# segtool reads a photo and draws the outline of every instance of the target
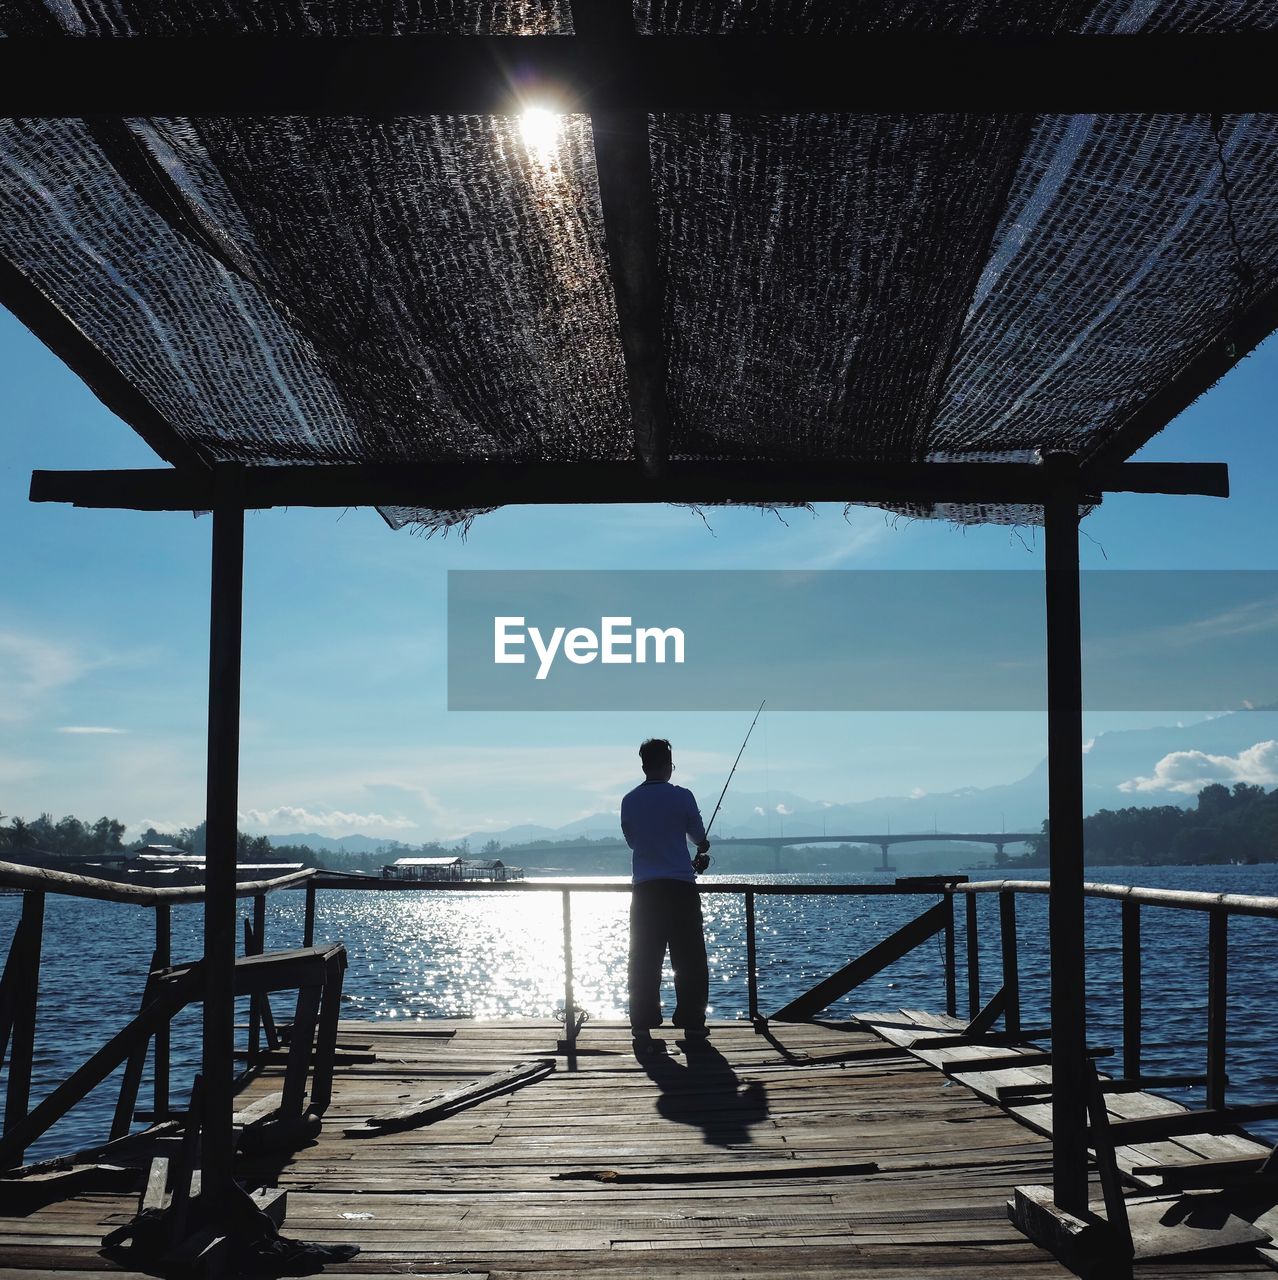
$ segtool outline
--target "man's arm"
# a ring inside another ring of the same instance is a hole
[[[695,798],[691,792],[687,792],[686,834],[695,841],[698,857],[705,855],[710,847],[699,810]]]

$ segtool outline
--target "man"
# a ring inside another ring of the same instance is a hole
[[[624,797],[621,807],[621,830],[632,852],[633,886],[630,921],[629,1012],[636,1053],[652,1052],[658,1047],[649,1030],[662,1024],[660,985],[664,956],[668,946],[674,974],[677,1004],[672,1021],[691,1041],[709,1036],[704,1022],[708,997],[708,971],[700,899],[694,876],[709,865],[709,844],[693,793],[669,782],[674,768],[669,740],[649,739],[639,747],[645,782]],[[696,842],[696,860],[689,857],[688,838]]]

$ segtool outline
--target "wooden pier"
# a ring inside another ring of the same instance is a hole
[[[317,1140],[290,1155],[239,1157],[235,1172],[250,1184],[287,1190],[286,1235],[318,1243],[359,1245],[355,1259],[326,1266],[325,1274],[496,1277],[643,1276],[970,1277],[974,1280],[1033,1280],[1070,1274],[1054,1257],[1027,1241],[1007,1218],[1013,1187],[1050,1180],[1052,1147],[1047,1139],[902,1047],[853,1022],[774,1024],[757,1031],[745,1021],[715,1023],[708,1048],[690,1048],[664,1029],[666,1053],[637,1061],[621,1024],[588,1023],[569,1059],[557,1021],[341,1022],[332,1100]],[[138,1191],[89,1189],[28,1211],[9,1205],[0,1219],[0,1274],[21,1280],[56,1272],[93,1277],[142,1275],[101,1252],[102,1237],[134,1216]],[[414,1128],[348,1137],[371,1117],[537,1059],[553,1059],[555,1070],[537,1081]],[[1237,1277],[1267,1273],[1262,1257],[1248,1251],[1136,1265],[1138,1277]],[[273,1055],[236,1101],[241,1113],[269,1109],[284,1084],[284,1055]]]

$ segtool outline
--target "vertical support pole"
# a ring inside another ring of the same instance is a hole
[[[26,890],[24,894],[21,916],[18,928],[22,936],[21,946],[16,948],[17,970],[12,991],[12,1039],[9,1057],[4,1126],[6,1132],[26,1117],[29,1105],[34,1050],[45,899],[43,891]],[[14,1164],[21,1163],[21,1150],[12,1153]]]
[[[565,1017],[565,1037],[570,1055],[575,1048],[576,1032],[576,1020],[574,1003],[572,946],[571,931],[571,891],[566,889],[562,891],[563,944],[565,987],[564,1003]]]
[[[1206,1095],[1206,1106],[1211,1109],[1225,1108],[1226,1102],[1226,1044],[1228,948],[1228,915],[1224,910],[1216,909],[1209,912],[1208,1032],[1208,1049]]]
[[[225,1204],[231,1191],[233,1168],[234,1020],[234,967],[236,955],[236,874],[244,524],[242,474],[238,467],[215,467],[212,551],[204,924],[204,991],[202,1073],[202,1204]]]
[[[316,884],[313,876],[307,880],[305,890],[305,914],[304,918],[303,947],[312,947],[314,943],[314,932],[316,908]]]
[[[1002,958],[1002,983],[1005,1001],[1004,1012],[1005,1031],[1013,1035],[1019,1034],[1021,1029],[1020,1012],[1016,909],[1015,891],[1005,890],[999,892],[1000,927]]]
[[[748,1010],[752,1024],[757,1022],[759,1018],[757,974],[757,954],[755,908],[755,896],[753,890],[747,890],[745,896],[747,960]]]
[[[945,974],[946,1012],[948,1016],[953,1017],[957,1014],[956,950],[954,896],[953,891],[945,894],[946,912],[945,935]]]
[[[153,1040],[153,1110],[157,1119],[163,1119],[169,1113],[170,1073],[170,1021],[166,1019],[156,1030]],[[154,962],[156,968],[167,968],[171,963],[171,924],[170,907],[166,902],[155,907],[155,939]]]
[[[1123,998],[1123,1074],[1126,1079],[1135,1080],[1140,1077],[1142,1068],[1142,970],[1140,905],[1138,901],[1124,900],[1121,905],[1122,984]]]
[[[1050,862],[1049,912],[1052,1066],[1053,1193],[1056,1207],[1082,1217],[1087,1208],[1087,1086],[1083,864],[1083,754],[1080,590],[1078,546],[1080,494],[1077,461],[1072,455],[1050,454],[1044,462],[1052,481],[1044,504]]]
[[[264,894],[256,894],[253,899],[253,922],[251,928],[246,928],[245,954],[262,954],[264,949],[265,915],[266,900]],[[262,1018],[261,1007],[266,998],[264,994],[250,995],[248,1045],[248,1064],[255,1065],[259,1056]]]
[[[974,892],[966,895],[965,926],[967,961],[967,979],[969,1018],[974,1020],[981,1011],[979,959],[979,929],[977,896]]]

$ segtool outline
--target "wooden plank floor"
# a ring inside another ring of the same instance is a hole
[[[640,1276],[970,1277],[974,1280],[1044,1280],[1069,1273],[1020,1236],[1007,1220],[1005,1203],[1014,1185],[1050,1181],[1050,1148],[1042,1138],[917,1059],[848,1024],[773,1026],[768,1039],[741,1023],[715,1023],[710,1048],[687,1051],[666,1031],[670,1053],[641,1064],[630,1052],[628,1031],[616,1024],[587,1023],[574,1072],[561,1056],[551,1077],[419,1129],[373,1137],[345,1138],[343,1127],[532,1059],[555,1055],[558,1023],[457,1021],[403,1024],[343,1022],[339,1044],[376,1056],[341,1066],[320,1140],[288,1158],[242,1161],[239,1171],[254,1183],[288,1188],[287,1235],[317,1242],[358,1244],[360,1255],[325,1274],[582,1277],[590,1272],[614,1280]],[[22,1280],[55,1271],[126,1276],[97,1252],[101,1235],[132,1215],[136,1195],[92,1193],[20,1217],[0,1217],[0,1274]],[[1233,1277],[1267,1272],[1258,1258],[1140,1265],[1138,1277]],[[279,1088],[281,1068],[271,1067],[245,1090],[245,1103]]]

